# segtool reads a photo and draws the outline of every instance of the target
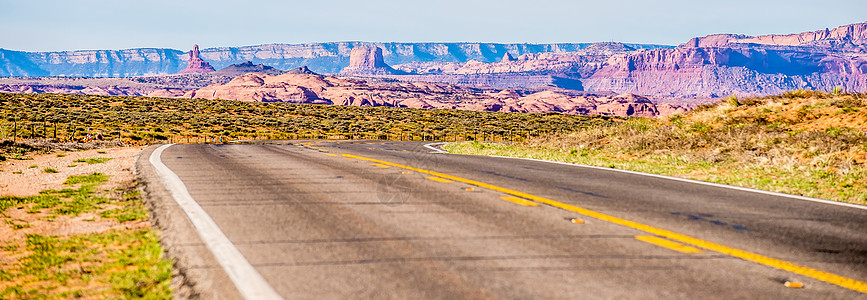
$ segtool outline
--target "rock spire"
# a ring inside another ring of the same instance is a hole
[[[193,74],[214,72],[215,70],[209,63],[201,59],[199,49],[197,43],[189,53],[189,60],[187,68],[179,72],[178,74]]]

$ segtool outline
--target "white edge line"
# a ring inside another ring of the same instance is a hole
[[[448,153],[447,151],[433,147],[433,146],[438,145],[447,144],[444,142],[439,142],[435,143],[429,143],[424,145],[424,147],[432,150],[436,152],[434,153]]]
[[[540,159],[513,157],[494,155],[486,155],[490,157],[517,159],[534,161],[558,164],[586,168],[618,172],[632,174],[671,180],[704,185],[743,191],[790,198],[799,200],[816,202],[826,204],[835,205],[867,210],[867,206],[808,197],[775,192],[743,187],[722,184],[682,178],[670,176],[627,170],[594,166],[563,162]]]
[[[250,264],[219,228],[213,220],[192,197],[179,177],[161,162],[161,153],[173,144],[159,146],[152,154],[149,159],[161,181],[174,199],[185,213],[206,245],[245,299],[283,299]]]

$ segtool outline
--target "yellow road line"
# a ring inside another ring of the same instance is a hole
[[[698,253],[703,252],[702,250],[675,242],[669,240],[654,236],[635,236],[636,239],[642,241],[662,247],[669,248],[669,249],[684,253]]]
[[[389,168],[391,167],[386,165],[380,164],[371,164],[374,166],[381,168]]]
[[[401,168],[477,186],[527,199],[565,210],[581,214],[590,217],[642,231],[686,244],[764,265],[820,280],[867,294],[867,283],[850,278],[802,266],[793,263],[733,248],[655,227],[623,219],[545,198],[481,182],[441,173],[374,159],[347,154],[343,154],[344,156]]]
[[[538,203],[530,201],[516,197],[512,196],[503,196],[499,198],[506,201],[509,201],[520,205],[529,206],[538,206]]]
[[[335,157],[339,155],[331,153],[326,153],[327,156],[331,156]]]
[[[451,183],[452,181],[450,180],[438,177],[430,176],[431,177],[426,177],[427,179],[439,182],[446,183]]]

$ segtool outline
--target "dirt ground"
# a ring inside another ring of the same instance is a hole
[[[69,175],[85,175],[99,172],[111,176],[108,185],[131,181],[134,177],[130,169],[133,165],[136,157],[142,148],[138,147],[124,147],[119,148],[98,149],[70,152],[63,152],[34,156],[32,160],[10,160],[0,163],[0,196],[12,195],[17,196],[28,196],[37,195],[40,191],[50,189],[63,189],[63,183]],[[83,162],[75,162],[75,160],[91,158],[112,158],[104,163],[90,164]],[[53,168],[59,173],[44,173],[45,168]],[[61,153],[66,155],[63,157],[56,157]],[[104,154],[98,152],[104,150]]]
[[[58,190],[78,187],[63,184],[70,175],[86,175],[98,172],[111,176],[108,181],[98,187],[101,192],[120,199],[123,192],[114,189],[130,187],[135,178],[131,169],[134,165],[136,157],[143,148],[137,147],[122,147],[68,152],[59,152],[33,156],[33,160],[11,160],[0,163],[0,196],[33,196],[44,190]],[[146,221],[119,223],[113,219],[99,218],[99,211],[86,213],[77,216],[61,215],[49,221],[46,217],[52,214],[49,209],[39,213],[27,213],[28,204],[17,207],[12,207],[3,212],[0,219],[12,220],[29,224],[28,228],[14,229],[9,225],[0,223],[0,241],[8,241],[21,240],[27,234],[58,235],[67,235],[105,232],[112,229],[137,228],[150,226]],[[111,159],[102,163],[89,164],[85,162],[75,162],[76,159],[109,158]],[[56,169],[57,173],[45,173],[46,168]]]
[[[76,151],[55,151],[49,154],[33,155],[31,160],[12,160],[0,162],[0,197],[23,197],[39,195],[40,191],[53,190],[43,197],[24,199],[4,199],[6,209],[0,213],[0,278],[0,299],[131,299],[143,296],[152,299],[169,299],[171,294],[171,261],[164,258],[139,194],[133,168],[141,147],[115,147],[110,148]],[[90,175],[94,173],[109,175],[106,181],[102,178],[75,184],[64,184],[70,175]],[[100,158],[92,163],[75,161]],[[45,172],[47,167],[57,171]]]

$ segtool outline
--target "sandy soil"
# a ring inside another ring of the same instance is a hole
[[[121,198],[123,192],[113,190],[117,188],[128,188],[135,178],[131,169],[141,148],[137,147],[124,147],[71,152],[57,152],[50,154],[34,156],[34,160],[12,160],[0,163],[0,196],[26,196],[37,195],[39,191],[51,189],[75,188],[79,186],[62,185],[67,177],[73,175],[85,175],[99,172],[110,176],[109,181],[99,187],[105,197]],[[150,223],[146,221],[119,223],[114,219],[104,219],[99,216],[99,211],[84,213],[78,216],[60,215],[53,220],[49,220],[48,216],[54,215],[50,209],[44,209],[39,213],[28,213],[28,208],[33,204],[29,204],[10,208],[0,214],[0,220],[10,220],[16,223],[26,223],[30,227],[14,230],[10,224],[0,223],[0,241],[9,242],[23,239],[25,234],[66,235],[104,232],[115,229],[148,227]],[[78,159],[99,158],[112,158],[104,163],[90,164],[74,161]],[[49,167],[55,169],[59,173],[46,173],[42,170]],[[61,153],[65,157],[56,157]]]
[[[98,172],[112,176],[108,185],[115,185],[121,182],[128,182],[134,178],[130,168],[134,165],[135,159],[142,148],[138,147],[125,147],[121,148],[98,149],[73,152],[61,152],[43,155],[35,156],[33,160],[11,160],[4,162],[0,162],[0,196],[10,195],[19,196],[28,196],[37,195],[40,191],[50,189],[64,189],[63,183],[69,175],[85,175]],[[112,158],[107,162],[95,164],[90,164],[73,161],[87,158]],[[45,173],[44,168],[53,168],[59,173]],[[57,157],[57,153],[64,153],[65,157]],[[104,150],[105,154],[97,153]],[[15,172],[22,172],[16,175]]]

